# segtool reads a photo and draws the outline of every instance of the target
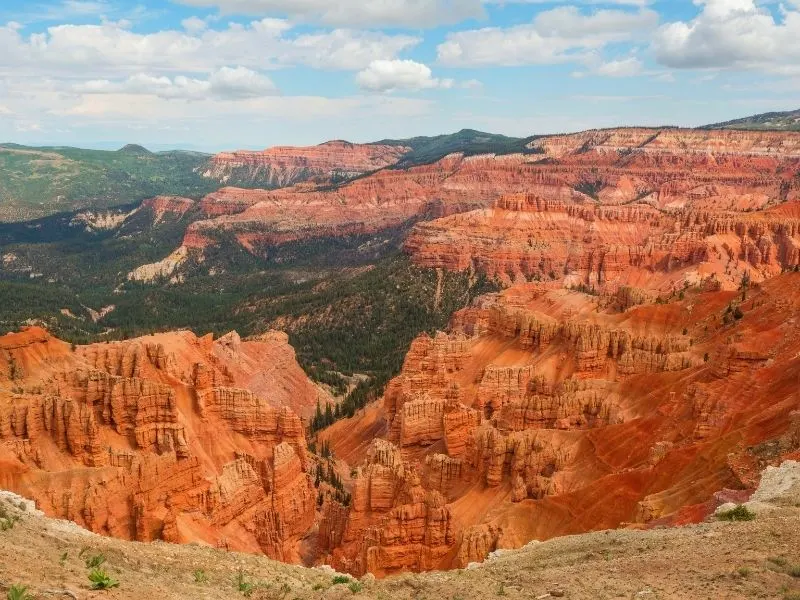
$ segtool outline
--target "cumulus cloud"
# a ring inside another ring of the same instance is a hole
[[[468,18],[481,17],[483,13],[481,0],[277,0],[178,0],[183,4],[204,8],[216,8],[227,14],[264,15],[279,15],[305,21],[337,26],[355,27],[376,26],[409,27],[429,27],[437,25],[456,23]]]
[[[130,30],[126,23],[105,23],[98,25],[60,25],[47,28],[45,32],[24,36],[14,23],[0,28],[0,46],[5,50],[0,56],[0,73],[40,74],[61,76],[89,71],[95,74],[116,74],[120,72],[207,72],[233,63],[253,69],[266,69],[289,65],[304,65],[316,68],[356,70],[364,68],[374,59],[392,59],[400,52],[417,44],[419,37],[340,29],[290,35],[292,26],[287,20],[266,18],[244,25],[232,23],[222,30],[197,30],[198,22],[183,23],[194,30],[164,30],[151,33],[138,33]]]
[[[196,16],[191,16],[181,21],[181,25],[183,26],[185,30],[191,34],[196,34],[205,31],[208,27],[207,21]]]
[[[113,81],[106,79],[89,81],[75,86],[74,91],[85,94],[132,94],[151,95],[166,99],[203,100],[211,98],[228,99],[234,100],[274,95],[278,93],[277,87],[268,77],[244,67],[224,67],[211,74],[208,80],[178,76],[172,78],[165,76],[157,77],[145,74],[136,74],[122,81]]]
[[[800,3],[795,0],[789,4],[780,4],[778,19],[766,8],[759,7],[753,0],[695,0],[702,7],[700,12],[693,20],[668,23],[660,28],[654,38],[652,46],[658,62],[673,68],[755,69],[786,74],[800,73]]]
[[[494,27],[451,33],[437,49],[438,61],[443,64],[454,66],[471,66],[549,64],[590,60],[595,52],[612,43],[634,39],[655,28],[658,22],[658,14],[648,8],[634,12],[614,9],[601,10],[591,13],[584,13],[574,6],[557,8],[539,13],[532,23],[505,28]]]
[[[433,77],[431,69],[426,65],[410,60],[377,60],[371,62],[368,67],[357,74],[356,82],[362,89],[373,92],[390,92],[398,90],[418,90],[434,88],[451,88],[454,84],[453,79],[438,79]]]
[[[166,101],[156,95],[119,91],[110,93],[84,94],[76,101],[65,102],[51,113],[59,117],[79,118],[85,121],[98,121],[106,123],[123,123],[127,125],[146,124],[156,126],[203,123],[207,125],[225,123],[249,123],[252,128],[271,120],[317,121],[343,118],[385,117],[389,116],[406,118],[417,117],[429,111],[432,104],[426,100],[384,96],[359,96],[340,98],[330,98],[319,96],[266,96],[239,100],[209,97],[196,100],[182,100]]]

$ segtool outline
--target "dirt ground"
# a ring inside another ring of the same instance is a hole
[[[759,598],[800,599],[800,506],[792,502],[760,513],[753,522],[713,522],[673,529],[607,531],[533,543],[520,550],[503,552],[481,565],[457,571],[402,575],[377,581],[368,575],[360,581],[334,584],[335,573],[325,567],[311,569],[281,564],[260,556],[241,554],[200,546],[126,542],[90,534],[71,523],[45,518],[30,506],[20,512],[17,498],[7,495],[2,499],[6,514],[21,516],[11,529],[0,531],[0,594],[14,584],[26,584],[33,598],[178,599],[213,599],[245,597],[249,586],[252,599],[370,598],[374,599],[457,600],[503,596],[511,599],[557,597],[587,599],[624,598],[650,600],[669,598],[718,600]],[[99,553],[105,556],[104,568],[120,585],[109,591],[90,591],[85,560]],[[244,585],[241,592],[237,579],[240,572]]]

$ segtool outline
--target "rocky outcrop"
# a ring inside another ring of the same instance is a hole
[[[191,199],[177,196],[158,196],[143,201],[137,211],[149,211],[151,215],[153,225],[158,225],[164,222],[172,220],[178,220],[196,205],[195,201]]]
[[[379,575],[409,570],[428,570],[442,565],[456,538],[452,513],[441,493],[423,488],[418,471],[404,462],[398,449],[389,442],[378,439],[372,443],[364,465],[354,474],[352,503],[345,512],[336,504],[329,505],[322,521],[321,531],[326,532],[325,546],[334,549],[331,555],[331,563],[335,568],[358,572],[371,572]],[[332,523],[338,523],[338,531],[333,531]]]
[[[177,283],[182,281],[181,275],[178,273],[179,269],[185,265],[190,257],[190,252],[188,246],[182,245],[165,258],[157,262],[143,265],[136,268],[127,275],[127,280],[148,283],[152,283],[157,281],[168,280],[173,283]]]
[[[523,194],[502,195],[492,207],[418,224],[405,247],[417,263],[428,267],[481,271],[509,285],[521,281],[556,281],[569,287],[581,286],[612,295],[626,287],[657,298],[713,276],[729,289],[737,285],[745,272],[760,281],[797,265],[799,184],[795,175],[800,169],[800,137],[797,133],[635,129],[615,129],[537,138],[529,146],[537,152],[518,165],[519,176],[528,182]]]
[[[311,147],[275,147],[262,151],[240,151],[219,153],[212,157],[203,172],[203,176],[225,183],[234,182],[260,188],[279,188],[306,181],[328,183],[368,173],[394,164],[408,151],[408,147],[376,144],[354,144],[343,141],[332,141]]]
[[[243,341],[234,332],[215,341],[209,336],[201,339],[186,331],[125,341],[71,348],[38,328],[0,337],[2,372],[0,376],[0,457],[2,485],[29,495],[49,514],[74,520],[96,532],[144,541],[162,539],[177,542],[200,541],[233,549],[264,552],[271,557],[296,562],[301,559],[299,543],[315,522],[315,497],[303,423],[291,406],[315,405],[320,393],[308,379],[298,380],[301,370],[283,334],[268,334],[257,340]],[[293,367],[295,372],[269,372],[274,367]]]
[[[764,464],[775,464],[800,450],[797,427],[800,339],[795,330],[800,317],[800,274],[786,273],[751,288],[744,303],[740,293],[693,288],[670,304],[639,300],[622,313],[617,305],[599,305],[595,296],[542,283],[519,284],[483,298],[453,317],[450,332],[417,338],[411,346],[401,374],[387,385],[382,406],[388,440],[375,440],[352,478],[353,505],[329,511],[325,550],[330,563],[356,573],[463,567],[497,549],[519,547],[531,540],[633,523],[638,527],[695,521],[714,509],[713,495],[722,488],[742,490],[753,487]],[[336,424],[326,437],[334,447],[355,445],[346,432],[363,430],[357,423]],[[738,305],[744,316],[726,319],[730,304]]]
[[[712,277],[729,289],[736,289],[745,273],[754,280],[763,280],[799,265],[800,220],[792,215],[792,202],[786,210],[772,209],[755,213],[686,212],[666,214],[644,203],[617,208],[589,204],[566,204],[558,199],[564,187],[541,188],[541,195],[505,196],[491,209],[460,214],[417,225],[406,243],[406,250],[419,265],[461,271],[471,269],[483,272],[508,284],[529,281],[553,281],[569,287],[579,287],[599,293],[618,295],[621,290],[639,289],[640,299],[668,294]]]

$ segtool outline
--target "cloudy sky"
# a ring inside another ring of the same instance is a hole
[[[156,148],[181,147],[205,150],[264,147],[277,144],[310,144],[336,138],[361,141],[451,132],[467,127],[520,136],[628,124],[698,125],[766,111],[800,108],[800,0],[40,0],[1,0],[0,13],[0,141],[106,147],[130,141]]]

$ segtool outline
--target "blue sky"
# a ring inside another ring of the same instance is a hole
[[[181,147],[210,151],[288,144],[312,144],[335,138],[361,141],[452,132],[466,127],[519,136],[622,125],[696,125],[767,111],[800,107],[800,0],[336,0],[3,0],[0,13],[0,141],[106,147],[134,141],[153,148]]]

